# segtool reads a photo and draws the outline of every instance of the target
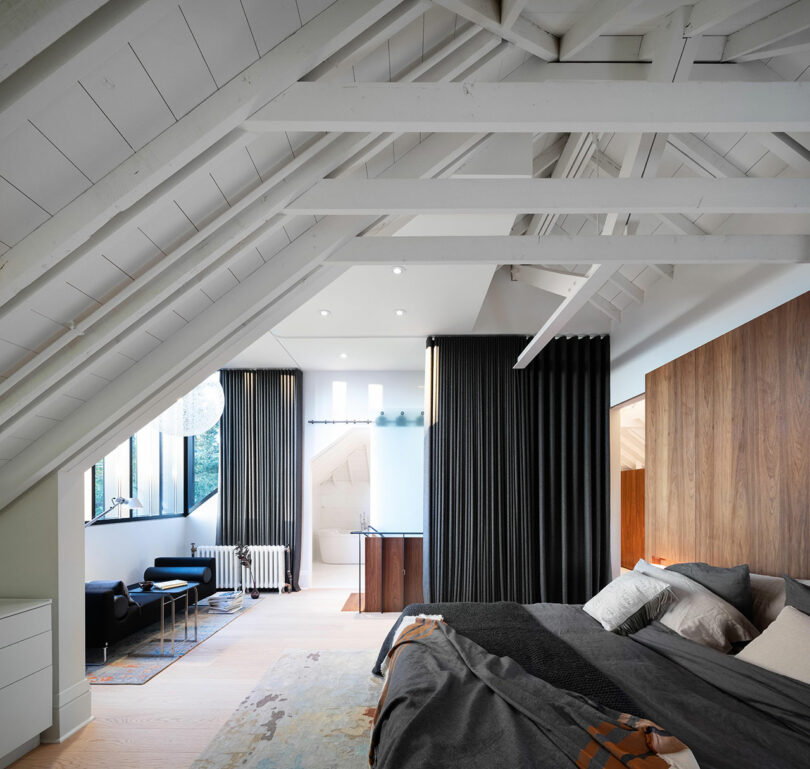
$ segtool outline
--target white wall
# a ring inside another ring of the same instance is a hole
[[[84,669],[84,593],[82,584],[84,489],[82,473],[50,473],[0,512],[0,597],[52,598],[53,688],[53,726],[43,733],[42,740],[46,742],[60,741],[89,721],[91,696]]]
[[[810,264],[797,265],[681,265],[676,267],[674,280],[661,279],[649,289],[643,304],[629,307],[624,311],[622,321],[611,334],[611,404],[615,405],[643,393],[645,389],[645,374],[792,299],[810,289]]]
[[[185,537],[186,543],[189,548],[191,543],[211,545],[216,544],[216,533],[219,510],[219,495],[217,492],[200,505],[185,518],[186,526]]]
[[[190,548],[186,536],[186,518],[146,519],[121,523],[93,525],[85,530],[85,580],[115,580],[120,579],[129,584],[142,580],[145,568],[153,564],[155,557],[190,555]]]
[[[154,564],[155,557],[172,556],[191,556],[190,544],[215,544],[219,496],[215,494],[187,517],[146,519],[112,524],[97,524],[85,529],[85,581],[120,579],[129,584],[142,580],[145,568]]]
[[[393,409],[422,411],[424,402],[424,371],[356,371],[352,372],[306,371],[303,378],[304,420],[303,514],[300,582],[303,588],[311,585],[313,523],[311,461],[313,457],[335,441],[347,430],[352,429],[352,425],[309,425],[308,419],[365,419],[370,418],[368,400],[368,384],[379,384],[383,386],[383,408],[388,416]],[[347,389],[345,414],[333,414],[332,381],[346,381]],[[421,516],[421,477],[420,473],[420,487],[419,510]]]

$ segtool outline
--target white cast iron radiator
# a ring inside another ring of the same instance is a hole
[[[249,550],[252,556],[252,570],[258,588],[270,588],[283,590],[286,586],[286,546],[250,545]],[[249,573],[240,564],[234,552],[234,546],[197,545],[197,557],[216,558],[217,587],[231,589],[241,586],[248,591],[253,587]]]

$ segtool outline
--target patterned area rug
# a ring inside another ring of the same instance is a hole
[[[246,597],[244,607],[232,614],[209,613],[205,604],[201,603],[198,619],[197,641],[183,639],[184,633],[183,612],[178,613],[175,632],[175,656],[170,656],[171,636],[168,623],[163,657],[160,653],[160,623],[155,623],[129,636],[108,649],[107,662],[104,663],[101,649],[87,649],[86,654],[86,676],[91,685],[144,684],[171,664],[257,604],[264,597],[254,600]],[[193,615],[189,615],[189,638],[193,638]]]
[[[201,755],[192,765],[191,769],[360,769],[367,766],[371,723],[383,682],[370,674],[377,650],[349,651],[321,651],[289,650],[277,661],[230,718]]]

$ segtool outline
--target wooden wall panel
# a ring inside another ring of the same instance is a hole
[[[645,469],[625,470],[621,472],[621,566],[628,569],[632,569],[638,560],[644,557],[645,551],[645,514],[644,510],[645,494]]]
[[[692,561],[695,556],[695,376],[696,354],[692,352],[647,375],[646,394],[646,448],[645,535],[648,560],[655,562],[662,558],[669,562]]]
[[[810,452],[807,445],[810,434],[810,292],[770,312],[647,375],[647,434],[646,551],[648,559],[660,557],[669,562],[697,559],[725,567],[746,561],[754,572],[810,577]]]

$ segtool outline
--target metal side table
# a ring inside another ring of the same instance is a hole
[[[164,649],[166,630],[165,607],[167,603],[171,604],[171,656],[175,656],[175,628],[176,618],[175,603],[185,597],[184,636],[184,640],[188,640],[188,629],[190,594],[194,593],[195,609],[193,614],[194,620],[194,642],[198,641],[198,624],[197,617],[198,591],[199,583],[189,581],[188,584],[180,587],[162,590],[156,587],[148,591],[144,591],[140,588],[133,588],[129,590],[130,594],[159,595],[161,600],[160,613],[160,621],[161,625],[160,634],[160,655],[164,655]]]

